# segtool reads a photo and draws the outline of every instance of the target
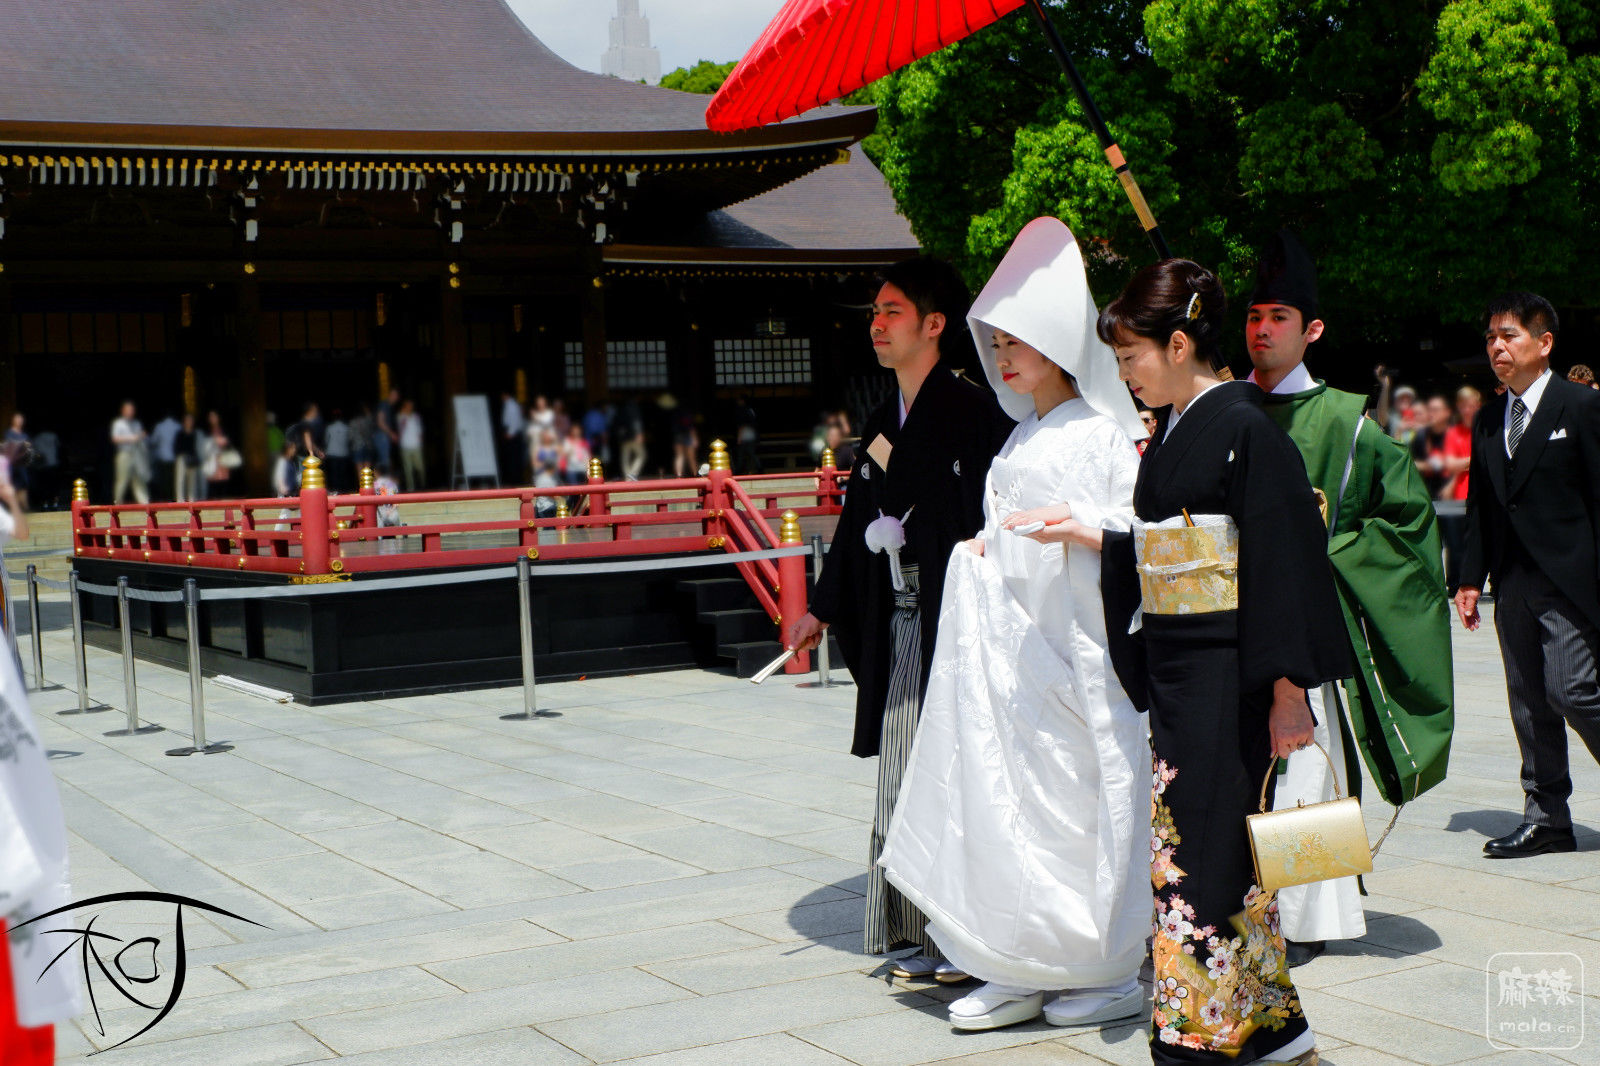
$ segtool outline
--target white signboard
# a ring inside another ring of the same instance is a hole
[[[458,395],[453,398],[456,432],[456,444],[459,466],[455,475],[463,479],[480,478],[494,478],[498,483],[498,466],[488,398],[483,395]]]

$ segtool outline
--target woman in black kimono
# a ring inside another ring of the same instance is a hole
[[[1133,503],[1139,523],[1133,533],[1104,533],[1108,629],[1118,611],[1140,629],[1129,695],[1147,696],[1154,753],[1152,875],[1156,896],[1152,1057],[1155,1062],[1316,1062],[1314,1043],[1286,965],[1274,898],[1256,886],[1244,819],[1255,810],[1270,761],[1311,744],[1313,724],[1304,689],[1349,675],[1349,650],[1325,551],[1326,532],[1298,450],[1261,409],[1261,390],[1247,382],[1219,381],[1224,295],[1214,275],[1191,261],[1167,260],[1144,269],[1101,315],[1098,332],[1115,350],[1122,376],[1138,399],[1158,410],[1158,425],[1141,462]],[[1196,568],[1181,546],[1196,532],[1208,533],[1225,566]]]

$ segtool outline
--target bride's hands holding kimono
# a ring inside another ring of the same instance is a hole
[[[1042,527],[1020,534],[1043,544],[1059,543],[1064,545],[1074,543],[1097,550],[1101,548],[1102,530],[1087,526],[1075,519],[1069,504],[1061,504],[1013,512],[1000,522],[1002,529],[1019,531],[1043,523]]]

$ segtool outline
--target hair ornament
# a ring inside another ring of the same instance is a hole
[[[1203,309],[1203,305],[1198,293],[1192,293],[1186,311],[1186,320],[1191,321],[1196,320],[1200,315]]]

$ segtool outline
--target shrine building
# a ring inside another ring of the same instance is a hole
[[[123,398],[135,400],[147,429],[167,410],[218,411],[245,455],[244,489],[266,490],[268,412],[287,425],[308,400],[352,414],[392,386],[419,404],[436,484],[447,477],[450,396],[472,394],[563,397],[575,415],[592,404],[673,398],[701,416],[704,440],[734,432],[725,412],[747,395],[771,437],[808,433],[820,408],[850,405],[881,378],[864,335],[872,272],[915,251],[915,239],[858,142],[875,128],[873,108],[829,107],[775,126],[727,136],[704,129],[705,98],[581,71],[547,49],[500,0],[342,0],[337,4],[295,0],[6,0],[0,48],[0,414],[25,411],[30,431],[58,434],[63,468],[90,479],[97,500],[109,493],[109,426]]]

